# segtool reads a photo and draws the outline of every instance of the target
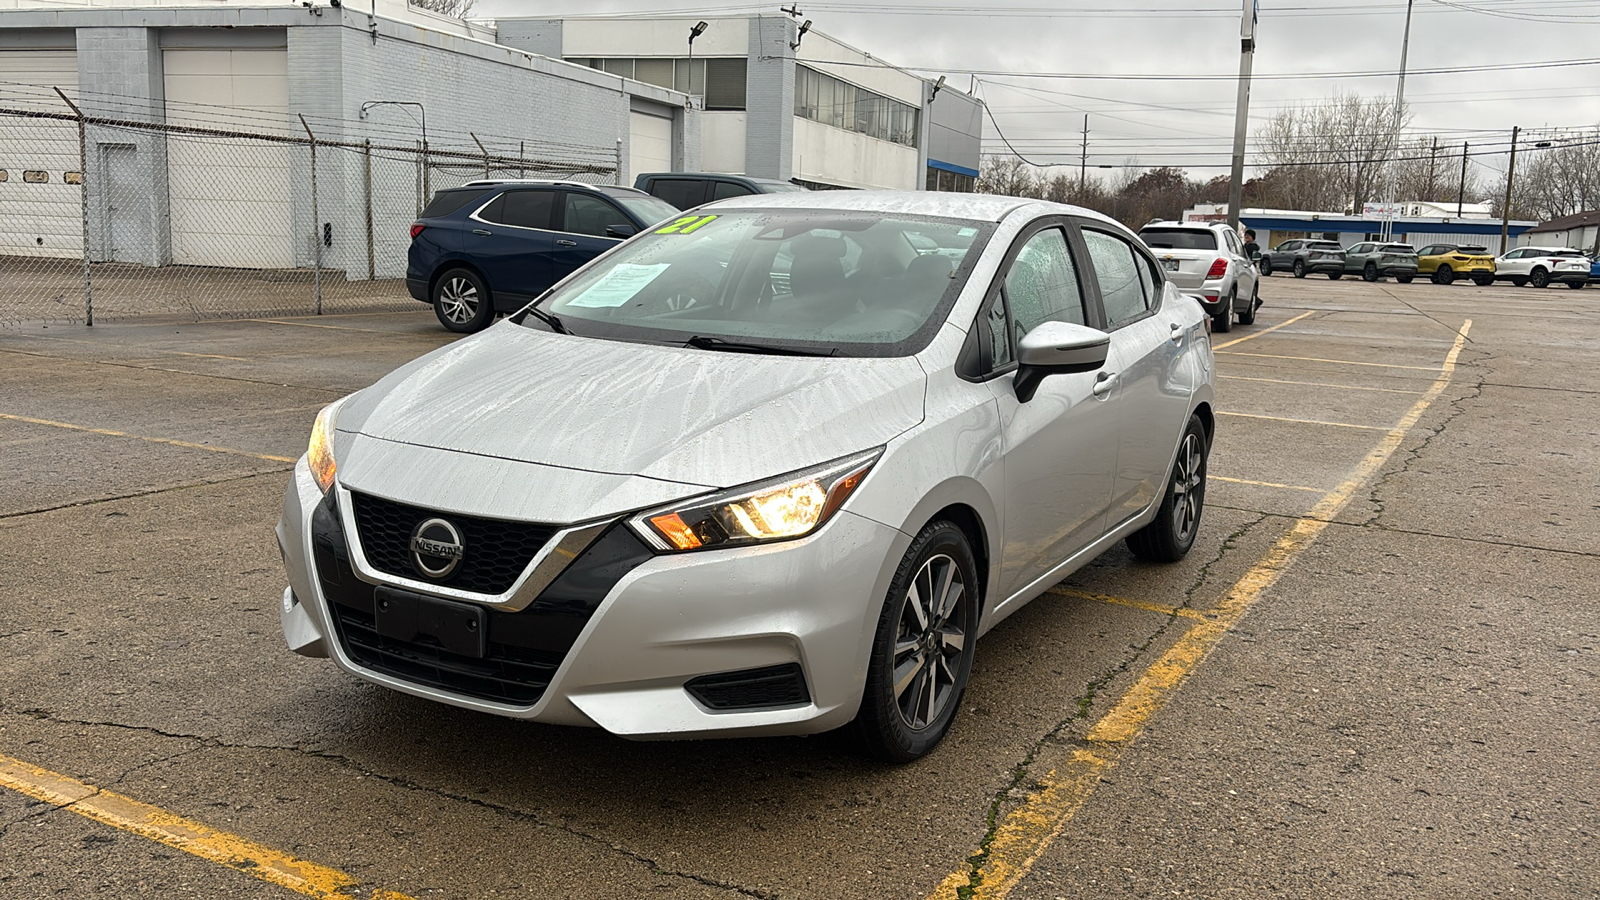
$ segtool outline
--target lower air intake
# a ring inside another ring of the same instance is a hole
[[[702,676],[688,682],[684,688],[704,706],[715,711],[726,711],[768,709],[805,705],[811,701],[801,668],[797,663],[781,665]]]

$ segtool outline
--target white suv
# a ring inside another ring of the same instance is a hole
[[[1241,324],[1252,325],[1259,304],[1259,277],[1256,267],[1246,255],[1237,232],[1223,224],[1154,221],[1141,228],[1139,234],[1162,266],[1168,279],[1182,292],[1196,297],[1211,316],[1214,332],[1231,331],[1234,313]]]
[[[1537,288],[1543,288],[1554,282],[1563,282],[1571,289],[1585,288],[1590,276],[1590,262],[1578,251],[1571,248],[1523,247],[1509,251],[1495,261],[1495,280],[1510,281],[1518,287],[1530,284]]]

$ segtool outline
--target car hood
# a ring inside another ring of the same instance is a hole
[[[350,398],[339,410],[336,429],[387,441],[552,467],[709,487],[729,487],[774,476],[883,444],[922,421],[926,375],[915,358],[884,359],[795,357],[699,350],[556,335],[508,322],[415,360]]]

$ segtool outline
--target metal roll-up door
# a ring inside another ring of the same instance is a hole
[[[79,185],[67,181],[67,173],[79,174],[80,165],[78,134],[76,122],[9,116],[0,130],[0,215],[0,256],[81,258],[83,247],[81,194]],[[52,89],[59,87],[67,96],[76,99],[78,80],[76,51],[71,49],[0,51],[0,106],[70,114],[70,109]]]
[[[629,158],[630,170],[622,183],[631,185],[634,177],[641,173],[673,171],[673,123],[671,119],[635,111],[630,113],[630,148]]]

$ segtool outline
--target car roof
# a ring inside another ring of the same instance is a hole
[[[598,185],[564,179],[524,179],[480,179],[469,182],[456,188],[442,189],[451,190],[466,188],[526,185],[585,189],[605,193],[620,191],[632,194],[645,194],[645,192],[631,187],[612,185]]]
[[[1209,232],[1218,227],[1228,227],[1219,223],[1181,222],[1170,221],[1153,221],[1139,227],[1140,233],[1147,229],[1157,228],[1165,230],[1188,230]]]
[[[1042,215],[1053,213],[1088,218],[1131,232],[1120,223],[1093,210],[1026,198],[967,193],[918,191],[820,191],[749,195],[712,202],[699,209],[803,209],[825,211],[897,213],[909,215],[961,218],[998,223],[1019,210],[1035,210]]]

